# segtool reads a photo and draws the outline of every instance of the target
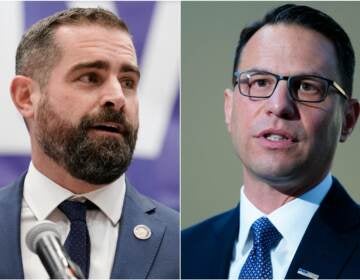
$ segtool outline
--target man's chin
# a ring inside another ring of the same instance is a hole
[[[79,172],[72,174],[72,176],[87,183],[99,188],[112,183],[122,176],[122,175],[125,171],[124,172],[116,174],[103,174],[105,173],[99,174],[79,174]]]
[[[292,166],[291,164],[285,165],[277,165],[272,162],[271,165],[265,165],[257,164],[253,169],[252,167],[250,173],[254,175],[254,177],[258,180],[262,181],[269,185],[279,188],[284,188],[293,182],[295,184],[300,181],[303,175],[299,174],[297,166]]]
[[[286,195],[291,195],[300,194],[307,190],[308,183],[306,177],[303,172],[303,174],[299,174],[293,171],[294,172],[282,172],[266,173],[258,174],[258,178],[269,186]],[[303,186],[303,189],[299,190],[299,186]]]

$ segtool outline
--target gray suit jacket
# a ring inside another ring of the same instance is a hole
[[[140,194],[127,182],[127,187],[119,230],[118,240],[116,245],[116,251],[113,268],[112,269],[111,278],[123,278],[127,279],[134,278],[140,279],[149,278],[165,278],[170,279],[179,278],[179,224],[177,212]],[[24,176],[21,176],[18,180],[6,187],[0,188],[0,278],[24,278],[20,240],[21,208],[23,190]],[[135,237],[133,233],[133,228],[140,223],[148,226],[151,230],[152,234],[150,238],[146,240],[140,240]]]

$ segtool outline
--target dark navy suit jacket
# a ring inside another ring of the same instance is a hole
[[[113,268],[112,269],[111,278],[137,279],[152,278],[164,278],[168,279],[175,278],[179,278],[179,232],[178,213],[140,194],[127,182],[126,192],[122,214],[120,221],[120,227],[118,239],[116,246],[116,251]],[[20,222],[24,175],[14,183],[6,187],[0,188],[0,278],[24,278],[20,240]],[[151,237],[146,240],[140,240],[136,238],[133,233],[133,228],[139,224],[145,224],[151,229],[152,233]]]
[[[333,184],[312,219],[304,235],[287,272],[286,278],[305,278],[296,272],[301,268],[316,274],[323,278],[360,278],[360,208],[350,197],[338,181],[334,178]],[[183,279],[196,278],[227,278],[232,257],[234,245],[238,237],[239,223],[239,204],[236,208],[214,217],[183,231],[182,236],[181,274]]]

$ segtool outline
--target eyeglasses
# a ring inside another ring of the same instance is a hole
[[[327,97],[330,86],[331,87],[335,88],[338,93],[346,99],[349,99],[346,93],[336,82],[326,78],[314,75],[283,76],[264,71],[250,71],[240,72],[238,71],[234,73],[240,94],[251,98],[262,99],[269,98],[275,90],[279,81],[283,79],[287,81],[288,90],[290,95],[293,100],[301,102],[310,102],[314,103],[323,101]]]

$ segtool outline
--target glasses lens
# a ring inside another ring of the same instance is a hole
[[[326,95],[326,90],[327,92],[328,85],[326,81],[320,78],[312,76],[296,76],[289,79],[289,84],[291,93],[295,99],[299,101],[318,102],[323,100]]]
[[[239,87],[240,93],[246,96],[254,97],[263,98],[269,97],[272,93],[277,83],[276,77],[268,73],[254,72],[243,72],[239,77]]]

